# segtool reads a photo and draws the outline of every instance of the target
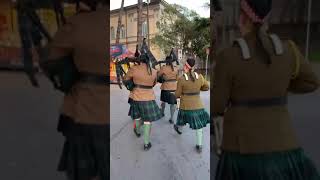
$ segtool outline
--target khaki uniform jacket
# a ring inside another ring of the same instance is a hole
[[[85,72],[103,75],[108,76],[107,67],[107,59],[109,51],[110,50],[106,49],[109,42],[109,35],[106,29],[108,27],[106,10],[99,9],[98,11],[89,13],[82,13],[70,18],[67,24],[60,29],[58,31],[55,35],[53,41],[49,46],[50,53],[49,54],[49,59],[53,61],[58,58],[73,52],[74,62],[80,72]],[[109,84],[102,85],[87,83],[82,83],[78,82],[73,88],[70,94],[65,96],[62,109],[62,113],[73,118],[76,122],[84,124],[105,124],[109,123]]]
[[[208,83],[201,74],[199,74],[199,78],[194,81],[196,82],[193,82],[190,78],[188,73],[188,80],[186,80],[185,75],[181,76],[178,80],[177,89],[175,93],[176,97],[181,99],[180,100],[180,106],[179,108],[183,110],[194,110],[203,109],[204,107],[203,103],[200,98],[200,95],[191,95],[193,96],[187,95],[183,95],[183,93],[196,93],[202,91],[208,91],[209,89],[209,85]]]
[[[214,73],[213,89],[211,95],[211,100],[213,107],[213,115],[224,114],[224,127],[222,149],[228,151],[244,153],[258,153],[282,151],[290,150],[298,147],[297,141],[292,126],[288,110],[286,106],[253,107],[233,107],[227,108],[229,100],[246,100],[287,96],[289,91],[297,93],[305,93],[315,91],[319,85],[319,81],[310,66],[299,52],[300,70],[296,79],[292,80],[292,76],[296,68],[296,63],[293,49],[289,45],[287,41],[283,41],[284,51],[284,56],[272,56],[272,63],[269,68],[262,60],[267,56],[257,45],[256,35],[253,32],[245,37],[250,50],[251,58],[247,61],[243,60],[240,48],[235,46],[227,49],[218,54],[216,58],[216,65]]]
[[[153,86],[156,84],[157,78],[157,70],[152,69],[152,73],[153,74],[149,75],[147,70],[147,66],[144,62],[139,65],[133,66],[127,73],[124,78],[126,80],[133,80],[134,84],[139,85],[149,86]],[[155,100],[155,96],[154,91],[153,89],[146,89],[135,87],[131,92],[131,96],[134,101],[148,101]]]
[[[130,99],[133,99],[133,93],[134,92],[130,91],[129,96]],[[127,70],[129,71],[132,67],[132,66]],[[133,67],[135,66],[137,65],[133,65]]]
[[[165,65],[164,67],[163,65],[158,73],[158,77],[164,75],[164,79],[167,80],[176,80],[178,79],[178,71],[177,67],[174,66],[174,71],[172,71],[172,69],[170,65]],[[173,82],[166,82],[162,83],[161,87],[159,88],[162,90],[176,90],[177,86],[177,81],[176,82],[172,81]]]

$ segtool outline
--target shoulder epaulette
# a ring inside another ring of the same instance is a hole
[[[275,34],[270,34],[269,36],[273,44],[275,53],[277,55],[282,55],[284,53],[283,46],[283,45],[279,37]]]
[[[186,81],[190,80],[189,79],[188,75],[184,73],[183,75],[184,75]]]
[[[247,43],[245,39],[243,38],[240,38],[236,39],[235,43],[237,43],[240,47],[242,53],[242,57],[246,60],[250,59],[251,57],[249,48]]]
[[[199,76],[198,73],[194,72],[197,80],[198,78],[199,80]]]

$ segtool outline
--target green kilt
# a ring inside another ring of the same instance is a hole
[[[179,126],[183,126],[187,124],[188,123],[191,129],[195,130],[200,129],[204,127],[206,127],[207,124],[210,123],[210,115],[204,110],[206,109],[190,110],[182,110],[180,109],[178,113],[177,122],[176,124]]]
[[[105,179],[109,178],[109,150],[109,125],[86,125],[78,124],[74,123],[72,119],[68,117],[62,115],[60,118],[58,130],[62,132],[65,137],[64,147],[62,153],[58,167],[58,171],[65,172],[69,180],[87,180],[93,177],[101,177],[101,179]]]
[[[162,102],[165,102],[169,104],[177,104],[177,102],[176,97],[174,93],[175,93],[175,91],[167,90],[161,90],[161,94],[160,99]]]
[[[320,177],[316,169],[311,160],[306,157],[302,149],[290,150],[292,151],[280,152],[268,153],[252,155],[244,155],[237,153],[227,152],[223,152],[218,164],[216,176],[215,180],[320,180]]]
[[[137,119],[141,118],[141,120],[150,122],[158,120],[162,118],[161,111],[155,100],[151,100],[153,101],[133,101],[131,105],[130,112],[132,119]]]

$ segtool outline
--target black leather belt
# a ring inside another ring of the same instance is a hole
[[[287,97],[276,97],[274,98],[259,99],[247,100],[236,101],[232,100],[230,102],[230,106],[232,107],[236,106],[249,107],[260,107],[277,106],[286,105],[287,103]]]
[[[200,95],[200,92],[196,92],[192,93],[182,93],[182,95],[191,96]]]
[[[165,80],[165,82],[176,82],[178,80],[174,79],[167,79],[169,80]]]
[[[82,82],[98,84],[109,84],[110,82],[110,77],[107,75],[94,74],[88,73],[79,73],[79,81]]]
[[[136,84],[134,86],[135,88],[148,89],[152,89],[153,87],[154,86],[149,86]]]

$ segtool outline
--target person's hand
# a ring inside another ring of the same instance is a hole
[[[178,110],[180,107],[180,98],[178,98],[177,101],[177,106],[176,106]]]

